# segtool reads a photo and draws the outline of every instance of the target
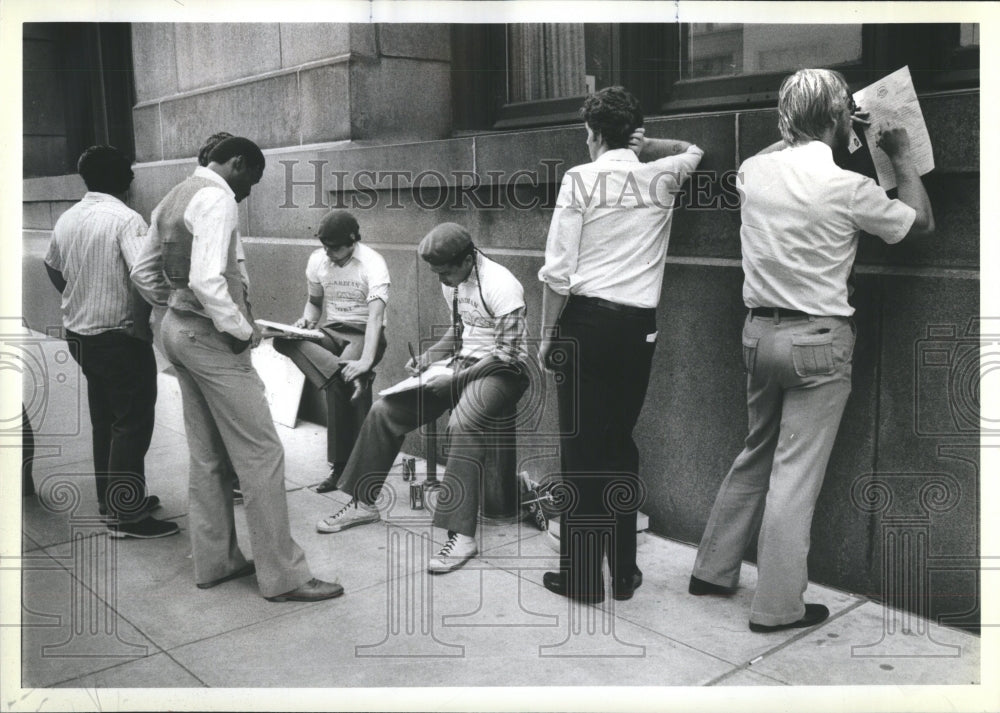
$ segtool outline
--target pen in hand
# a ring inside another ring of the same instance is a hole
[[[408,341],[407,345],[409,353],[411,358],[409,364],[408,362],[408,367],[411,371],[416,372],[418,368],[418,364],[414,349],[412,343]]]

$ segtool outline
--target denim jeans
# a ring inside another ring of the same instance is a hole
[[[803,595],[808,583],[807,563],[812,517],[851,386],[852,360],[855,338],[853,321],[842,317],[779,318],[747,316],[742,335],[744,365],[746,370],[749,432],[745,444],[721,486],[702,537],[693,573],[702,580],[731,588],[737,585],[744,551],[758,528],[758,583],[750,614],[751,622],[769,626],[795,622],[805,614]]]

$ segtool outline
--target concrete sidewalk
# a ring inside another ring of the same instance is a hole
[[[187,453],[177,379],[161,373],[156,432],[147,460],[149,490],[164,501],[158,516],[176,520],[182,534],[152,541],[114,540],[104,535],[94,496],[85,389],[73,362],[59,356],[65,344],[40,337],[36,344],[49,366],[44,407],[37,418],[36,498],[23,498],[22,544],[22,686],[84,688],[257,688],[449,686],[595,686],[972,685],[980,683],[980,638],[933,624],[849,593],[811,584],[805,598],[828,605],[833,615],[817,628],[762,635],[749,632],[746,622],[757,573],[745,563],[738,594],[732,598],[694,597],[685,592],[695,553],[694,547],[648,534],[640,537],[638,560],[646,578],[631,601],[579,606],[544,590],[541,573],[557,568],[557,557],[544,535],[528,522],[480,528],[482,555],[457,572],[433,577],[425,572],[426,561],[443,542],[443,533],[431,529],[429,512],[410,510],[406,484],[396,472],[382,522],[331,535],[316,534],[314,523],[347,500],[340,492],[321,496],[306,488],[325,476],[325,430],[307,422],[294,429],[277,426],[286,448],[288,502],[293,533],[317,577],[340,580],[347,594],[322,603],[269,603],[260,597],[253,576],[204,591],[194,587],[187,522]],[[236,506],[241,543],[250,557],[242,508]]]

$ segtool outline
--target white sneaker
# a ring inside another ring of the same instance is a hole
[[[444,573],[452,571],[462,566],[471,558],[478,554],[478,547],[475,538],[454,533],[449,533],[449,539],[439,552],[429,561],[428,568],[429,573]]]
[[[321,533],[335,533],[351,527],[379,521],[380,515],[377,509],[363,504],[359,504],[353,499],[335,514],[322,519],[317,523],[316,530]]]

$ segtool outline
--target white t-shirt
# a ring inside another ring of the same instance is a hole
[[[325,322],[340,322],[366,325],[369,312],[368,304],[378,298],[387,304],[390,279],[385,259],[373,249],[360,242],[355,244],[354,252],[350,260],[341,268],[328,258],[323,248],[319,248],[311,254],[306,268],[309,296],[324,297]]]
[[[855,310],[848,304],[847,280],[856,255],[859,229],[879,237],[889,244],[903,240],[916,218],[915,210],[898,199],[890,199],[874,180],[835,165],[830,147],[816,140],[806,144],[748,158],[739,169],[743,179],[737,185],[742,194],[740,231],[745,278],[743,296],[745,306],[788,308],[819,316],[851,316]]]
[[[495,319],[525,307],[522,285],[506,267],[477,254],[479,273],[482,283],[482,290],[474,269],[466,280],[458,286],[458,311],[463,324],[462,348],[459,354],[464,357],[483,358],[492,352],[495,342]],[[454,288],[442,284],[442,293],[451,311]]]

